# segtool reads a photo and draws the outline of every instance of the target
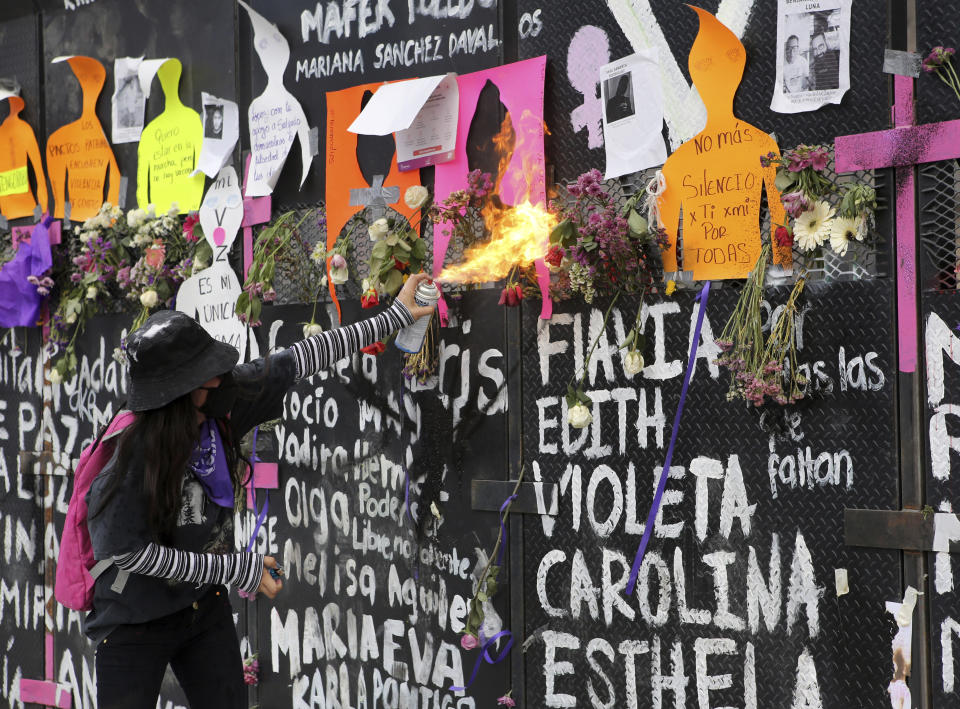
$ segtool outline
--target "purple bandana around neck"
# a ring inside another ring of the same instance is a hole
[[[203,488],[208,498],[221,507],[230,508],[234,507],[234,491],[221,435],[216,424],[207,419],[202,425],[200,439],[189,463],[190,468]]]

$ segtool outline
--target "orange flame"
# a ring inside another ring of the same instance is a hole
[[[549,245],[549,234],[557,223],[557,218],[542,206],[531,203],[531,194],[537,184],[543,185],[543,177],[535,160],[535,153],[524,146],[528,139],[545,129],[529,111],[523,111],[517,132],[508,113],[503,121],[499,133],[492,141],[500,156],[499,171],[495,187],[503,195],[502,184],[508,184],[514,188],[517,204],[513,206],[493,203],[485,207],[482,213],[486,229],[491,236],[488,243],[466,249],[463,263],[445,268],[437,279],[449,283],[482,283],[505,279],[515,266],[526,267],[545,256]],[[507,171],[514,154],[519,154],[521,170]]]

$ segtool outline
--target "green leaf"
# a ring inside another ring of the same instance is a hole
[[[786,191],[798,180],[797,173],[782,170],[778,170],[775,180],[775,186],[781,193]]]
[[[376,256],[380,258],[387,258],[390,248],[387,244],[385,240],[380,240],[375,243],[371,251],[372,255]]]
[[[418,238],[414,241],[412,246],[411,257],[421,261],[426,257],[427,245],[423,239]]]
[[[584,392],[578,390],[577,395],[578,402],[586,406],[591,406],[593,402]]]
[[[561,243],[565,237],[566,237],[574,227],[569,219],[565,219],[557,224],[551,232],[549,236],[549,240],[551,244]]]
[[[636,210],[631,209],[628,218],[628,225],[631,231],[638,236],[648,233],[649,229],[647,220],[640,215]]]
[[[647,344],[647,339],[645,335],[638,333],[635,342],[635,349],[641,352],[645,351]]]
[[[477,599],[481,602],[485,602],[489,600],[489,599],[487,595],[484,591],[478,591],[476,595]]]
[[[579,403],[579,399],[576,393],[568,393],[565,397],[568,409],[572,408]]]
[[[259,298],[255,298],[251,300],[250,315],[249,322],[253,323],[259,321],[262,310],[262,304]]]
[[[492,598],[497,592],[498,589],[498,585],[495,579],[491,578],[488,578],[486,584],[486,592],[487,596]]]
[[[245,312],[249,303],[249,294],[244,290],[239,296],[236,302],[235,313],[240,314]]]
[[[389,295],[394,296],[399,291],[403,284],[403,278],[401,273],[398,270],[394,269],[384,278],[384,289]]]

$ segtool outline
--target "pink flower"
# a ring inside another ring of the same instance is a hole
[[[151,268],[158,269],[163,265],[165,258],[165,244],[160,240],[155,240],[153,244],[146,249],[144,260]]]
[[[194,228],[199,222],[199,217],[196,212],[191,212],[185,219],[183,225],[183,232],[184,238],[188,241],[194,242],[198,240],[194,233]]]
[[[499,706],[516,707],[516,703],[509,693],[498,698],[497,703]]]
[[[477,638],[473,635],[464,633],[461,637],[460,645],[463,649],[469,651],[475,649],[479,646],[479,642]]]
[[[347,263],[344,257],[340,254],[334,254],[331,259],[330,264],[331,268],[335,269],[339,269],[346,268]]]

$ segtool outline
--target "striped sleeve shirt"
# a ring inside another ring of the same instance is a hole
[[[408,308],[398,300],[394,300],[393,304],[385,311],[374,317],[324,332],[293,344],[290,348],[295,354],[297,373],[297,379],[308,377],[328,368],[332,363],[349,356],[363,348],[388,336],[397,330],[413,323],[414,319]]]
[[[257,592],[263,572],[263,555],[245,552],[224,554],[188,552],[151,543],[139,551],[113,557],[116,567],[131,573],[198,584],[228,584],[248,593]]]

